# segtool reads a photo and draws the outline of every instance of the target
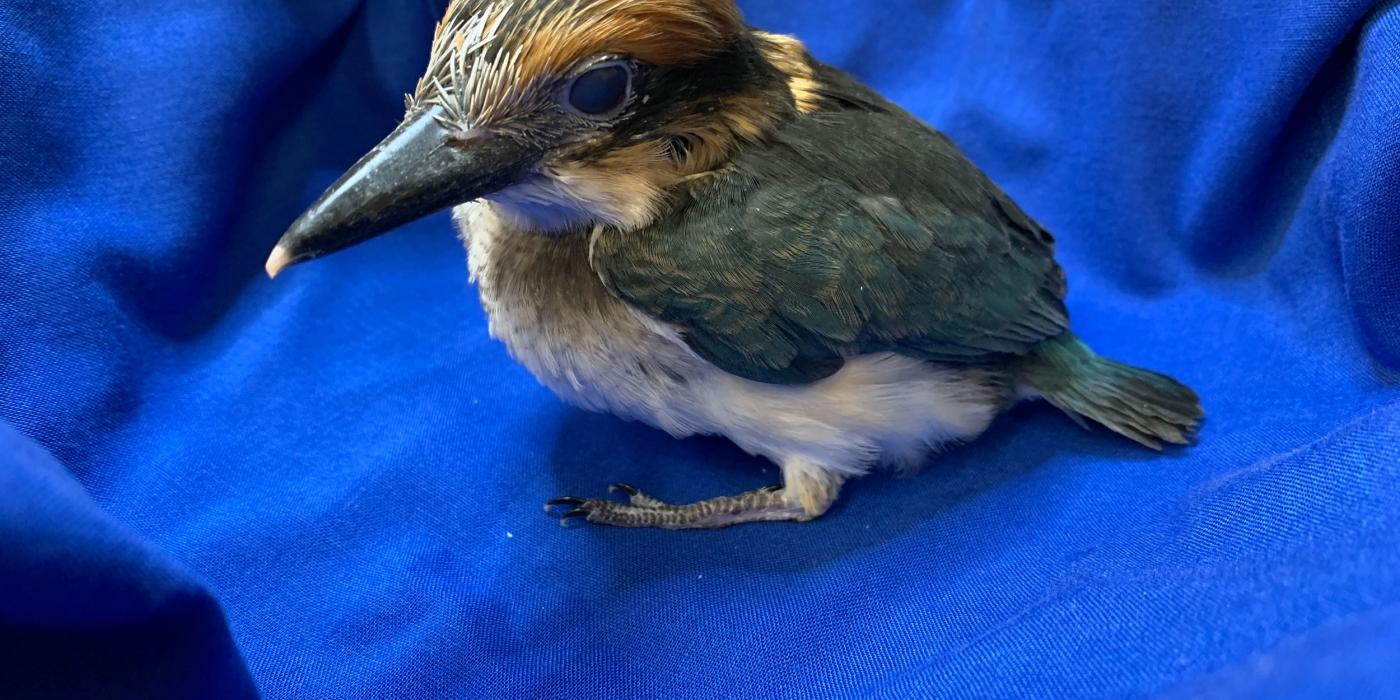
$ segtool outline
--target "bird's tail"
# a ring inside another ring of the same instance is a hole
[[[1020,384],[1083,424],[1082,418],[1088,418],[1153,450],[1162,450],[1163,442],[1181,445],[1190,444],[1204,416],[1199,397],[1192,389],[1167,376],[1100,357],[1070,332],[1044,342],[1031,353],[1017,361],[1014,370]]]

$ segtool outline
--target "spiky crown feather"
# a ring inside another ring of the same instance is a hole
[[[600,54],[624,55],[653,64],[684,64],[718,53],[734,34],[746,28],[734,0],[453,0],[437,29],[427,70],[409,101],[410,110],[432,105],[442,106],[448,119],[468,128],[487,125],[528,105],[523,104],[538,96],[537,84],[553,79],[581,61]]]

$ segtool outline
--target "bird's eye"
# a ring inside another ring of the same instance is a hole
[[[581,114],[594,118],[601,118],[613,116],[625,106],[630,96],[632,73],[630,65],[624,62],[609,62],[591,68],[574,79],[567,92],[567,99],[569,107]]]

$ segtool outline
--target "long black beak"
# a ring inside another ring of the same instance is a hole
[[[440,210],[490,195],[520,181],[540,154],[507,136],[488,136],[469,141],[453,140],[453,133],[438,121],[443,114],[441,107],[433,107],[407,120],[329,189],[286,232],[267,262],[267,274],[274,278],[291,265],[348,248]]]

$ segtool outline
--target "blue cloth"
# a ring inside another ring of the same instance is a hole
[[[323,187],[396,124],[445,0],[246,0],[238,2],[0,0],[0,417],[15,428],[0,430],[0,697],[229,698],[617,697],[1014,696],[1285,697],[1400,692],[1400,85],[1400,5],[1353,0],[1061,2],[751,0],[743,4],[755,25],[800,34],[820,57],[852,70],[946,131],[1060,239],[1077,332],[1106,354],[1175,374],[1201,391],[1211,417],[1198,447],[1157,456],[1102,431],[1084,432],[1044,405],[1015,409],[980,442],[950,451],[913,480],[872,477],[852,485],[832,514],[817,522],[684,534],[560,527],[540,511],[549,496],[601,494],[609,481],[631,481],[674,501],[732,493],[773,482],[774,468],[719,440],[676,441],[650,429],[562,407],[490,340],[446,216],[268,281],[259,267],[282,230]]]

